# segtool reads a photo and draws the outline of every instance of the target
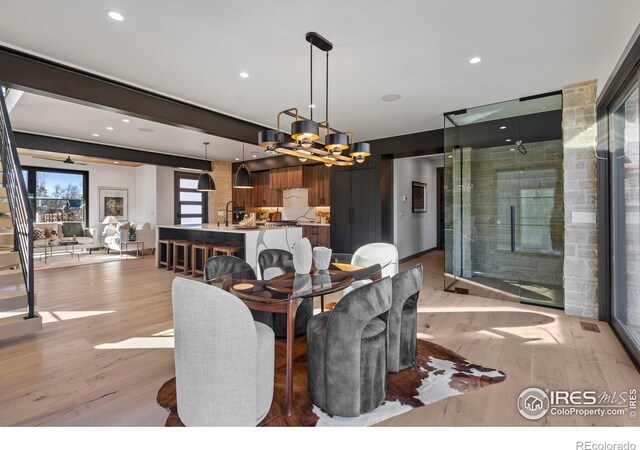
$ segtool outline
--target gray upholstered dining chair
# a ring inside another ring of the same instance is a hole
[[[281,249],[266,249],[261,251],[258,257],[258,263],[262,279],[269,279],[282,274],[295,271],[293,264],[293,256],[291,252]],[[307,330],[307,324],[309,319],[313,314],[313,298],[307,298],[300,303],[296,312],[294,334],[297,336],[304,335]],[[285,314],[276,313],[272,313],[271,323],[273,324],[273,329],[277,338],[286,338],[286,331],[287,319]]]
[[[392,305],[389,313],[388,328],[388,372],[397,372],[413,365],[416,359],[417,319],[417,307],[419,294],[422,286],[423,276],[423,264],[419,264],[393,276],[392,281]]]
[[[387,360],[387,328],[388,312],[392,303],[391,279],[386,277],[368,284],[345,295],[332,311],[315,315],[309,320],[307,336],[308,346],[308,387],[313,402],[329,414],[346,417],[355,417],[372,410],[381,404],[386,394]]]
[[[223,290],[194,280],[175,278],[172,289],[173,314],[175,338],[175,358],[177,405],[181,421],[188,426],[255,426],[268,414],[272,403],[274,387],[274,363],[275,341],[273,331],[267,326],[253,320],[249,310],[240,299]]]
[[[204,266],[204,280],[210,283],[216,278],[231,274],[235,274],[239,277],[249,280],[253,280],[257,279],[255,272],[251,266],[245,261],[238,257],[225,255],[221,255],[212,257],[206,260]],[[259,311],[251,309],[251,314],[255,320],[263,323],[273,329],[273,314],[269,312]]]

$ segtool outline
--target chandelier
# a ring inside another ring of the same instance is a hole
[[[279,112],[276,121],[276,130],[269,129],[261,131],[258,136],[258,144],[266,149],[269,154],[286,154],[298,157],[301,162],[312,160],[321,162],[328,166],[352,166],[354,162],[363,163],[366,157],[370,156],[370,144],[366,142],[354,142],[353,132],[349,131],[343,132],[330,126],[328,108],[329,53],[334,46],[327,40],[315,32],[308,32],[305,37],[310,44],[310,118],[305,117],[299,113],[297,108],[290,108]],[[315,107],[313,100],[313,46],[326,53],[326,77],[325,120],[320,122],[313,121],[313,111]],[[285,140],[285,135],[280,126],[280,122],[283,115],[289,116],[295,119],[291,125],[291,140]],[[320,140],[321,130],[324,130],[324,143],[315,141]]]

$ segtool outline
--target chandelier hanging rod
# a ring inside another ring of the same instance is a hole
[[[297,108],[293,107],[282,111],[278,113],[276,123],[276,130],[281,133],[280,122],[282,114],[295,118],[296,121],[301,120],[311,120],[302,115],[300,115]],[[322,121],[318,123],[319,127],[327,130],[328,133],[332,131],[336,133],[349,134],[351,137],[353,143],[354,140],[354,136],[352,131],[341,131],[335,128],[331,127],[328,121]]]

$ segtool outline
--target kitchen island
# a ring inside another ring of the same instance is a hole
[[[206,243],[214,245],[222,245],[235,246],[243,248],[239,256],[246,261],[253,267],[257,267],[258,263],[257,259],[260,252],[265,249],[282,249],[291,251],[295,243],[302,239],[302,229],[298,227],[286,227],[262,226],[252,229],[244,229],[234,225],[227,226],[212,224],[200,224],[196,225],[160,225],[156,227],[156,249],[159,248],[157,241],[169,239],[184,240]],[[156,259],[161,258],[161,254],[157,250]]]

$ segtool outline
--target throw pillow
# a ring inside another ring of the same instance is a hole
[[[82,223],[78,222],[63,222],[62,227],[63,235],[64,237],[83,236],[84,234],[84,228]]]
[[[34,228],[33,231],[33,235],[34,241],[38,240],[42,240],[47,238],[47,236],[45,234],[45,230]]]
[[[45,227],[44,231],[45,235],[45,238],[49,239],[53,230],[52,229],[52,228]]]

